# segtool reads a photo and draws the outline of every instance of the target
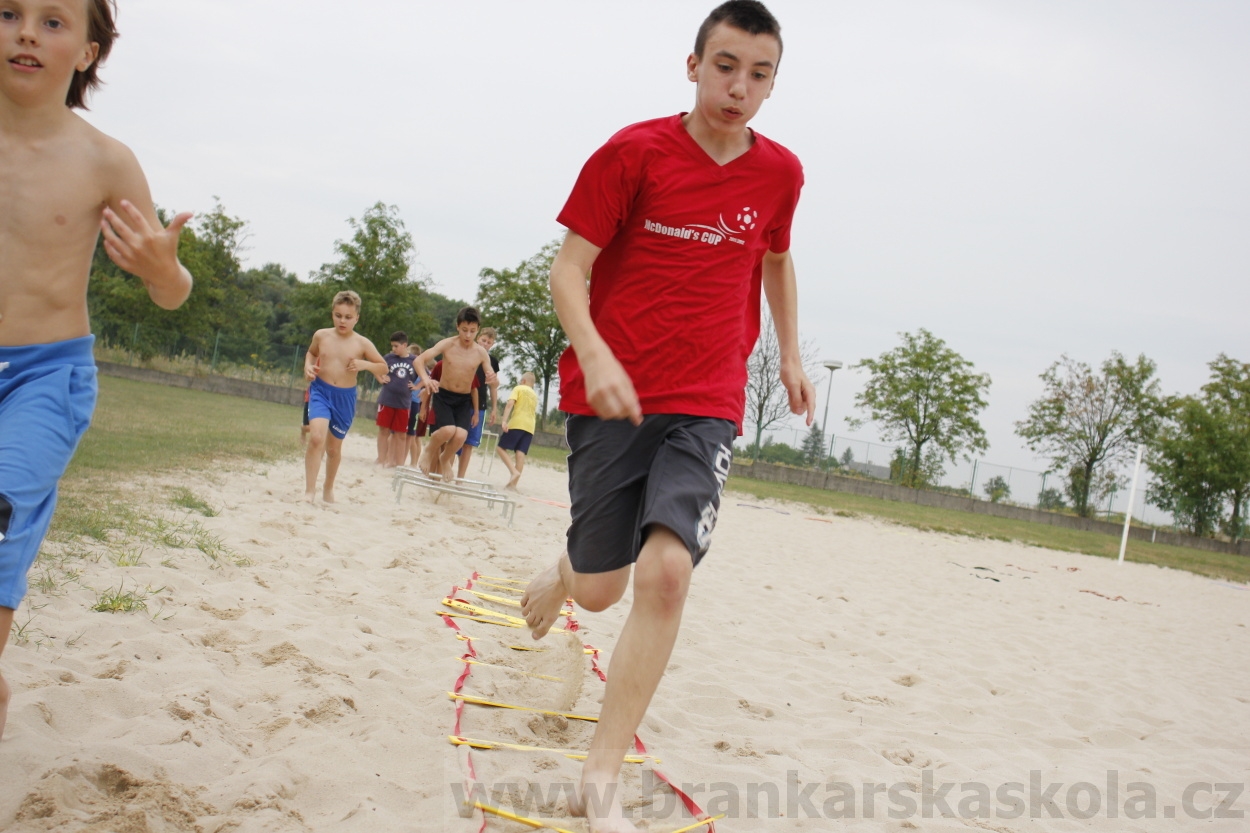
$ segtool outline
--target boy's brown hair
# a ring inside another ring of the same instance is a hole
[[[88,24],[87,41],[98,45],[97,57],[85,71],[75,71],[66,98],[66,106],[70,108],[89,109],[86,105],[87,94],[102,83],[98,77],[98,69],[108,56],[115,40],[119,35],[114,23],[116,8],[115,0],[86,0]]]
[[[781,28],[779,23],[763,3],[756,0],[727,0],[711,12],[699,28],[694,47],[694,53],[701,61],[707,40],[712,29],[722,22],[753,35],[769,35],[777,40],[779,48],[779,56],[782,49]]]
[[[362,302],[360,297],[356,292],[349,290],[344,290],[337,293],[334,297],[332,308],[342,304],[349,304],[354,306],[358,316],[361,311]]]
[[[478,338],[489,335],[493,339],[498,339],[496,327],[483,327],[478,334]]]

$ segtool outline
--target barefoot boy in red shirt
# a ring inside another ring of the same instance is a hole
[[[14,613],[27,591],[26,574],[37,555],[55,508],[57,484],[92,416],[96,397],[96,376],[86,295],[92,257],[100,234],[111,260],[143,281],[153,301],[165,309],[177,309],[191,292],[192,278],[177,258],[178,236],[190,213],[178,214],[166,229],[158,220],[143,172],[129,149],[85,122],[72,109],[85,107],[86,94],[98,84],[97,67],[107,56],[116,37],[112,3],[107,0],[0,0],[0,254],[0,498],[0,654],[7,642]],[[0,676],[0,736],[4,729],[10,690]]]
[[[620,600],[633,573],[634,601],[612,658],[603,706],[572,810],[585,815],[594,833],[626,833],[637,830],[623,814],[619,793],[619,769],[671,655],[694,566],[707,550],[745,407],[746,362],[759,332],[761,287],[772,311],[782,355],[781,377],[794,413],[814,414],[815,395],[798,356],[796,276],[789,251],[791,221],[802,183],[802,168],[792,153],[746,126],[772,90],[782,51],[779,25],[765,7],[753,0],[731,0],[715,9],[700,28],[687,63],[688,79],[697,84],[693,111],[626,127],[610,139],[586,164],[558,220],[570,230],[550,270],[555,307],[572,346],[560,360],[561,409],[566,411],[572,520],[566,553],[528,585],[522,608],[535,639],[546,635],[567,595],[588,611],[601,611]],[[715,346],[704,335],[719,333]]]

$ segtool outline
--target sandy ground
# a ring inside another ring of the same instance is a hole
[[[66,564],[78,573],[32,593],[16,617],[25,639],[8,646],[2,664],[14,691],[7,733],[0,745],[0,829],[19,831],[478,831],[482,815],[460,815],[465,794],[579,833],[585,826],[566,817],[566,793],[579,765],[556,752],[463,749],[448,742],[455,720],[451,691],[470,643],[477,656],[463,693],[536,709],[595,715],[603,688],[582,645],[596,646],[605,670],[626,609],[577,616],[582,630],[534,644],[522,630],[459,619],[467,644],[438,615],[443,597],[473,574],[525,580],[561,550],[567,516],[564,474],[534,465],[526,472],[513,527],[480,503],[407,489],[397,506],[387,474],[372,468],[373,440],[356,435],[347,441],[336,507],[301,506],[302,463],[202,472],[127,486],[173,529],[195,529],[170,547],[116,540]],[[666,677],[639,733],[656,762],[626,765],[625,798],[641,829],[668,833],[692,821],[652,773],[658,768],[707,811],[725,814],[720,831],[1141,831],[1250,829],[1250,724],[1250,593],[1247,588],[1178,572],[1001,542],[948,536],[727,494],[711,553],[696,573],[682,633]],[[564,750],[585,749],[593,724],[539,712],[466,705],[459,732],[469,738]],[[90,610],[103,591],[123,581],[146,597],[147,611],[109,614]],[[220,511],[211,518],[172,508],[167,495],[182,485]],[[508,599],[507,581],[489,579],[472,589]],[[456,597],[495,611],[517,611],[459,590]],[[522,825],[491,819],[487,831],[521,831]],[[502,466],[483,476],[475,461],[471,472],[502,485]],[[465,793],[471,766],[478,791]]]

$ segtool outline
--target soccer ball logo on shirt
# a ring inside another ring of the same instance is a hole
[[[748,206],[735,213],[736,227],[731,226],[725,219],[725,213],[718,214],[718,221],[716,225],[689,224],[683,227],[673,227],[644,218],[644,228],[657,234],[689,240],[696,239],[715,246],[726,239],[743,246],[745,241],[736,236],[755,229],[759,215],[758,211]]]

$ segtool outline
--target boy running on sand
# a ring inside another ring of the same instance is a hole
[[[633,125],[617,133],[587,161],[558,220],[570,230],[550,269],[553,302],[572,346],[560,359],[561,409],[566,411],[572,520],[565,553],[528,585],[522,610],[536,640],[548,633],[567,595],[589,611],[602,611],[622,598],[633,570],[633,604],[612,657],[604,700],[572,811],[586,816],[594,833],[619,833],[637,830],[624,816],[618,791],[620,766],[671,655],[694,566],[708,550],[743,413],[747,358],[759,334],[761,285],[774,317],[781,353],[781,372],[792,412],[813,416],[815,395],[799,357],[796,278],[789,250],[791,221],[804,177],[797,157],[746,126],[771,92],[783,50],[779,25],[761,2],[732,0],[716,8],[702,24],[686,64],[688,79],[697,85],[693,111]]]
[[[357,395],[356,373],[369,370],[384,385],[390,380],[386,362],[371,341],[353,330],[359,320],[361,300],[357,293],[346,289],[335,295],[332,308],[333,327],[316,331],[306,355],[305,376],[311,381],[309,406],[310,435],[305,457],[306,473],[305,500],[315,502],[315,489],[323,452],[326,459],[326,473],[323,491],[323,502],[334,503],[334,482],[341,459],[341,446],[355,416]]]
[[[396,467],[403,463],[408,450],[407,432],[412,403],[411,383],[417,378],[409,348],[408,338],[405,332],[397,331],[390,336],[391,351],[383,358],[388,367],[389,382],[382,387],[378,393],[376,424],[379,430],[377,442],[378,455],[375,464],[384,467]]]
[[[531,444],[536,426],[537,395],[533,388],[536,378],[532,372],[527,372],[522,375],[521,381],[512,391],[505,408],[502,420],[502,432],[496,452],[509,471],[510,478],[504,489],[516,491]],[[515,462],[507,456],[510,451],[515,455]]]
[[[474,307],[463,307],[456,317],[457,335],[441,340],[416,359],[415,364],[431,400],[435,429],[420,459],[419,467],[428,477],[435,470],[449,481],[453,479],[452,460],[479,417],[472,391],[476,371],[480,366],[487,384],[497,383],[488,352],[476,340],[481,318]],[[442,355],[442,372],[440,380],[433,380],[425,370],[425,361]]]
[[[495,424],[498,419],[498,382],[486,383],[483,370],[480,366],[476,371],[479,402],[476,408],[478,415],[477,421],[471,428],[463,444],[457,452],[458,462],[457,476],[461,479],[465,479],[474,450],[479,447],[485,426]],[[485,348],[489,356],[496,342],[497,332],[493,326],[480,329],[476,341]],[[492,355],[490,359],[491,367],[497,378],[500,368],[499,360]],[[486,410],[490,410],[489,420]]]
[[[14,614],[27,590],[26,574],[37,555],[54,511],[58,482],[92,416],[98,389],[86,295],[92,257],[100,234],[109,257],[124,270],[140,277],[157,306],[174,310],[187,299],[193,279],[177,258],[180,230],[192,215],[179,213],[165,228],[158,219],[144,174],[129,148],[95,129],[72,111],[85,106],[87,93],[98,85],[97,68],[110,52],[114,39],[113,4],[104,0],[2,0],[0,8],[0,188],[0,482],[0,655],[8,639]],[[11,690],[0,676],[0,737],[4,729]]]

